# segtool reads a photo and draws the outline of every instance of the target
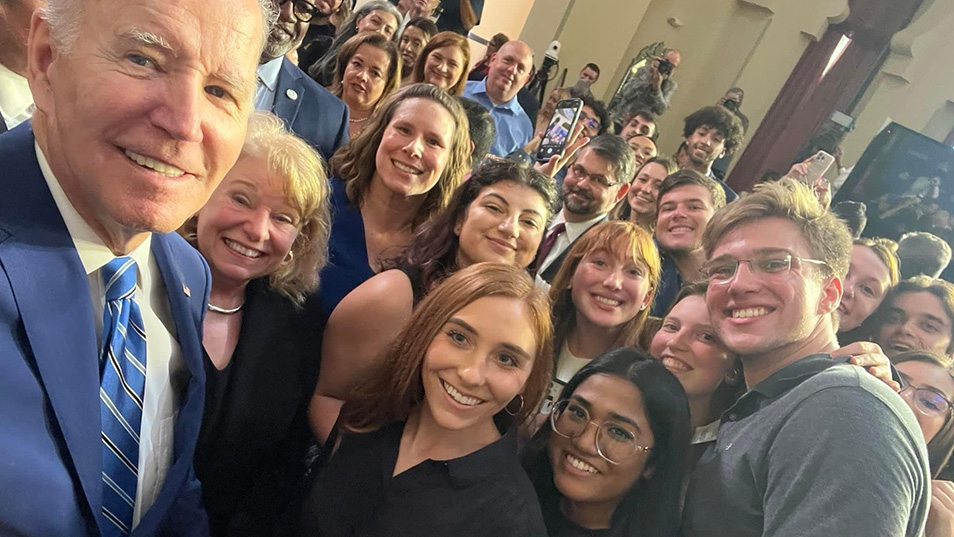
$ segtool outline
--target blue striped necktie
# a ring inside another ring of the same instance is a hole
[[[137,264],[130,257],[118,257],[109,262],[101,271],[105,287],[105,303],[103,319],[103,350],[100,358],[101,376],[101,414],[103,454],[102,536],[107,537],[127,535],[131,530],[137,489],[140,436],[146,373],[146,335],[139,305],[134,300],[137,278]]]

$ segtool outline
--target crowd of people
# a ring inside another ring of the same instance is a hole
[[[949,244],[921,232],[895,240],[863,236],[864,221],[851,206],[829,209],[830,194],[797,162],[787,176],[737,195],[720,176],[748,126],[741,87],[684,118],[683,143],[668,156],[659,150],[657,120],[675,97],[673,74],[683,56],[673,48],[646,62],[608,107],[589,92],[601,69],[588,63],[573,86],[553,89],[544,103],[526,102],[535,61],[529,45],[499,34],[473,70],[466,33],[479,19],[483,1],[372,0],[353,10],[348,0],[46,0],[14,0],[0,9],[2,85],[0,155],[0,336],[0,534],[24,536],[332,536],[359,535],[670,536],[853,535],[954,537],[954,285],[937,278],[951,258]],[[539,162],[535,155],[559,100],[581,98],[580,119],[561,153]]]

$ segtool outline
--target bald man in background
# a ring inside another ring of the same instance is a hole
[[[533,62],[533,53],[529,46],[521,41],[508,41],[490,58],[488,74],[484,80],[468,82],[465,88],[464,96],[474,100],[487,108],[495,122],[497,134],[490,152],[495,155],[505,156],[525,145],[533,137],[533,125],[529,117],[517,100],[517,94],[529,80]]]

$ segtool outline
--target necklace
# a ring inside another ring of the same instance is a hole
[[[240,311],[244,305],[244,301],[243,303],[236,307],[231,309],[222,308],[214,305],[212,303],[208,303],[208,310],[214,312],[229,315],[234,314]]]
[[[366,121],[371,117],[367,116],[363,118],[354,119],[356,118],[349,118],[349,122],[352,123],[358,123]]]

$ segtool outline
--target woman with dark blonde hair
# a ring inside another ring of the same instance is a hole
[[[466,37],[453,32],[442,32],[433,36],[418,56],[411,79],[413,83],[425,82],[436,86],[455,96],[462,96],[467,80],[467,75],[470,62],[470,46]]]
[[[349,40],[342,46],[337,57],[335,76],[330,91],[349,107],[349,135],[353,139],[362,131],[371,115],[386,97],[400,86],[401,59],[397,46],[389,39],[376,32],[362,32]]]
[[[515,424],[524,421],[536,409],[550,379],[552,349],[548,299],[522,268],[498,264],[476,264],[447,278],[423,300],[380,368],[343,407],[336,429],[325,445],[326,458],[305,504],[300,535],[452,535],[456,536],[547,535],[532,485],[517,460]]]
[[[841,343],[860,340],[864,329],[858,329],[878,308],[887,294],[900,280],[899,260],[897,254],[898,244],[893,240],[880,238],[860,238],[853,241],[849,270],[843,285],[844,291],[837,313],[839,323],[838,330],[838,338]]]
[[[397,256],[408,243],[419,226],[446,206],[468,170],[470,151],[467,118],[459,102],[438,88],[425,84],[416,84],[401,89],[389,96],[371,118],[366,129],[332,157],[332,201],[334,219],[329,247],[330,263],[322,275],[321,306],[327,317],[345,295],[380,270],[382,261]]]
[[[674,161],[664,156],[656,156],[648,159],[638,170],[630,183],[630,187],[625,198],[619,201],[610,213],[610,219],[629,221],[634,223],[647,230],[651,231],[655,229],[659,189],[664,179],[669,175],[675,173],[678,169]]]
[[[594,358],[612,349],[624,347],[647,348],[649,334],[645,333],[645,326],[661,272],[660,258],[650,233],[630,222],[608,221],[595,226],[574,242],[551,286],[552,313],[555,330],[555,373],[548,397],[542,411],[546,413],[568,380],[584,365]]]
[[[317,361],[314,355],[320,332],[320,317],[313,301],[305,301],[318,288],[318,274],[326,262],[330,224],[329,203],[330,192],[321,159],[312,147],[288,131],[280,119],[267,113],[252,114],[241,155],[203,208],[180,230],[208,261],[213,283],[203,332],[206,378],[205,412],[195,455],[195,469],[203,484],[203,500],[214,535],[265,534],[291,497],[309,444],[304,413],[317,379]]]

